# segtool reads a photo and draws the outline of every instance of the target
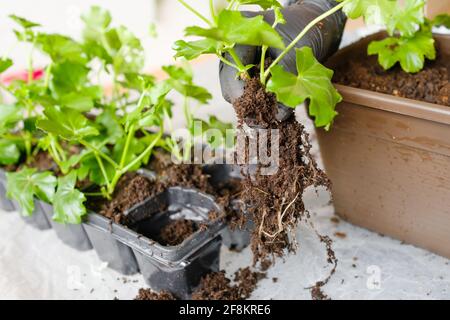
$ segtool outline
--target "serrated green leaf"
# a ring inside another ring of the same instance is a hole
[[[4,105],[0,104],[0,133],[3,133],[11,129],[15,126],[16,126],[17,122],[23,118],[23,114],[22,112],[23,110],[19,107],[15,105]]]
[[[263,16],[258,16],[250,18],[245,18],[239,11],[222,10],[218,17],[217,27],[207,29],[196,26],[186,28],[185,32],[187,36],[198,36],[224,42],[228,44],[238,44],[260,46],[264,45],[275,48],[283,49],[285,46],[282,39],[275,29],[263,20]]]
[[[120,26],[107,32],[109,42],[116,51],[111,54],[113,61],[113,66],[116,73],[138,73],[143,68],[145,60],[144,54],[144,50],[139,39],[124,26]]]
[[[64,62],[69,61],[74,63],[85,64],[87,61],[82,45],[77,42],[69,37],[58,34],[49,34],[39,33],[36,38],[36,44],[40,46],[43,51],[48,54],[55,63],[60,63]]]
[[[109,26],[112,20],[110,12],[98,6],[92,6],[87,13],[82,14],[81,18],[85,25],[83,32],[83,36],[86,40],[90,40],[95,42],[100,40],[101,35]]]
[[[108,143],[115,144],[117,141],[119,139],[125,135],[124,131],[121,125],[117,116],[113,110],[105,110],[95,119],[96,123],[101,125],[104,129],[108,138]]]
[[[365,22],[369,24],[382,25],[386,25],[390,16],[396,7],[396,0],[352,0],[347,2],[343,9],[347,16],[352,19],[356,19],[360,17],[364,17]],[[337,1],[341,2],[344,0],[339,0]]]
[[[75,110],[66,108],[62,109],[58,107],[49,107],[44,110],[44,113],[47,119],[39,119],[37,122],[37,127],[45,131],[59,136],[65,139],[72,140],[78,140],[88,136],[97,135],[99,134],[98,130],[93,126],[92,126],[87,118]]]
[[[324,126],[328,128],[337,114],[335,110],[335,105],[343,99],[333,85],[331,81],[333,71],[323,66],[316,60],[310,47],[304,47],[300,49],[296,49],[297,76],[285,71],[282,66],[277,65],[272,70],[272,75],[267,85],[268,90],[275,93],[279,102],[294,108],[309,98],[309,114],[315,118],[315,124],[318,128]]]
[[[87,200],[84,194],[75,188],[77,177],[77,173],[73,171],[66,176],[58,178],[58,186],[54,197],[53,204],[54,209],[53,220],[60,223],[80,224],[84,215],[86,214],[86,209],[83,203]]]
[[[277,7],[279,8],[283,6],[277,1],[275,0],[238,0],[238,3],[241,5],[258,5],[265,10],[269,9],[270,8]]]
[[[449,29],[450,29],[450,15],[448,14],[439,14],[441,15],[437,15],[432,21],[432,25],[435,26],[443,26]]]
[[[40,26],[40,24],[28,20],[22,17],[15,15],[9,15],[9,19],[10,18],[25,29],[29,29]]]
[[[393,35],[396,30],[403,36],[409,37],[413,35],[420,27],[424,22],[424,12],[425,0],[406,0],[405,7],[403,8],[398,6],[393,10],[395,10],[390,16],[387,22],[387,29],[389,34]]]
[[[13,65],[13,61],[11,59],[7,58],[0,58],[0,73],[4,72],[5,71]]]
[[[7,179],[7,196],[12,199],[16,200],[20,204],[22,216],[31,216],[34,209],[34,198],[35,196],[47,202],[53,202],[56,184],[56,179],[51,172],[36,172],[36,169],[32,168],[25,168],[20,171],[6,173]]]
[[[14,164],[18,162],[20,158],[20,151],[16,143],[13,141],[5,139],[0,139],[0,164],[3,165],[9,165]]]
[[[174,43],[173,48],[176,52],[175,58],[182,57],[188,60],[194,59],[203,54],[212,54],[217,52],[220,45],[216,40],[210,39],[205,39],[201,40],[187,42],[183,40],[179,40]]]
[[[436,58],[436,53],[434,45],[434,40],[431,33],[427,32],[418,32],[412,37],[402,37],[398,38],[394,37],[389,37],[379,41],[374,41],[369,44],[368,49],[368,55],[378,54],[378,61],[384,69],[388,69],[395,65],[398,61],[404,71],[412,73],[420,71],[424,65],[425,58],[432,60]]]

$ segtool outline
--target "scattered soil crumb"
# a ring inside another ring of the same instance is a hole
[[[258,282],[265,277],[265,273],[251,271],[249,267],[240,269],[236,272],[233,281],[226,277],[225,271],[211,273],[202,278],[199,287],[193,292],[192,297],[193,300],[241,300],[249,298],[256,287]]]
[[[148,289],[140,288],[138,294],[135,298],[135,300],[178,300],[173,295],[173,294],[167,291],[162,291],[158,293],[151,290],[152,289]]]
[[[337,224],[340,222],[340,219],[334,216],[330,218],[330,221]]]
[[[260,267],[262,271],[266,271],[272,266],[273,262],[269,259],[265,259],[260,262]]]
[[[272,279],[273,283],[277,283],[278,282],[278,278],[277,277],[273,277]]]
[[[331,300],[322,290],[323,282],[319,281],[311,288],[311,296],[313,300]]]
[[[186,239],[192,235],[197,229],[196,225],[192,220],[182,219],[178,219],[171,222],[162,228],[160,232],[159,241],[162,245],[169,246],[175,246],[180,244]]]
[[[347,237],[347,234],[342,232],[335,232],[334,235],[339,238],[343,239]]]

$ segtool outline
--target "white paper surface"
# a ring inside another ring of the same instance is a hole
[[[334,249],[339,260],[337,271],[323,291],[333,299],[450,299],[450,261],[426,251],[351,225],[343,221],[336,223],[330,221],[333,209],[327,205],[329,198],[324,191],[317,197],[312,191],[304,197],[313,215],[313,220],[320,233],[329,235],[335,240]],[[97,257],[95,251],[79,252],[68,247],[60,242],[53,231],[38,231],[25,224],[16,212],[10,213],[0,212],[0,299],[112,299],[116,297],[120,299],[132,299],[145,284],[140,275],[125,277],[107,268]],[[311,229],[303,226],[298,229],[298,239],[300,246],[297,254],[288,256],[285,261],[279,260],[273,268],[269,270],[267,279],[262,280],[253,295],[252,299],[311,299],[309,290],[304,289],[327,276],[331,266],[326,263],[325,249]],[[241,253],[230,252],[224,248],[221,254],[221,267],[231,274],[240,267],[251,263],[250,249],[246,249]],[[333,235],[336,231],[347,234],[344,240]],[[271,277],[277,277],[278,281],[274,283]]]

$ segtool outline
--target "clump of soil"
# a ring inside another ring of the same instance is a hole
[[[111,219],[117,223],[126,224],[126,217],[123,212],[125,212],[136,204],[143,201],[155,193],[154,183],[145,177],[142,176],[135,173],[126,173],[119,181],[116,187],[116,190],[111,201],[104,203],[101,207],[100,214]]]
[[[32,168],[36,168],[39,171],[54,171],[58,168],[56,164],[53,160],[49,153],[45,151],[39,151],[32,159],[28,164],[27,166]]]
[[[299,221],[308,218],[302,198],[304,190],[310,186],[321,186],[330,187],[330,182],[323,171],[319,169],[310,152],[311,147],[308,134],[303,126],[292,117],[286,121],[280,123],[275,118],[278,106],[275,95],[266,91],[256,77],[246,81],[244,94],[233,103],[239,120],[238,129],[242,129],[245,122],[252,118],[252,125],[267,129],[277,129],[279,137],[279,166],[277,172],[271,175],[262,175],[260,168],[253,174],[246,173],[243,169],[244,180],[241,198],[246,205],[255,225],[252,235],[251,245],[254,256],[254,263],[278,256],[282,256],[286,250],[295,250],[295,242],[290,239]]]
[[[249,267],[239,269],[235,274],[234,282],[232,281],[226,276],[225,271],[221,271],[208,274],[202,278],[199,287],[193,292],[192,297],[193,300],[243,300],[249,298],[251,294],[254,290],[259,280],[263,279],[266,275],[264,273],[251,271]]]
[[[158,293],[151,290],[152,289],[148,289],[140,288],[138,294],[135,298],[135,300],[177,300],[175,296],[171,293],[167,291],[162,291]]]
[[[167,246],[175,246],[180,244],[186,239],[192,235],[197,229],[196,225],[193,221],[185,219],[178,219],[171,222],[167,225],[161,229],[159,239],[160,244]]]
[[[402,70],[398,64],[388,70],[384,70],[377,61],[377,56],[369,56],[362,54],[355,56],[349,61],[337,67],[334,74],[333,81],[341,84],[350,86],[412,99],[419,100],[441,105],[450,106],[450,56],[438,53],[436,61],[427,60],[423,69],[417,73],[413,74],[408,73]]]

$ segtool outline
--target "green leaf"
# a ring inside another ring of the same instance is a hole
[[[13,61],[11,59],[7,58],[0,58],[0,73],[4,72],[5,71],[13,65]]]
[[[86,40],[99,41],[99,37],[109,26],[112,20],[110,12],[98,6],[92,6],[88,12],[81,15],[81,20],[85,23],[85,27],[83,31],[83,36]]]
[[[268,8],[278,7],[278,8],[282,7],[280,3],[278,1],[274,0],[238,0],[238,3],[241,5],[258,5],[261,7],[265,10],[270,9]]]
[[[267,45],[265,46],[282,49],[285,47],[282,39],[275,29],[263,20],[263,16],[258,16],[251,18],[243,17],[241,13],[237,11],[224,10],[219,13],[217,27],[207,29],[196,26],[185,28],[186,35],[198,36],[224,42],[228,44],[238,44],[258,46]]]
[[[96,123],[102,125],[106,134],[108,138],[108,142],[115,145],[116,141],[125,135],[124,131],[121,125],[117,116],[113,110],[105,110],[95,119]]]
[[[7,179],[7,196],[12,199],[16,200],[20,204],[22,216],[31,216],[34,209],[34,198],[35,196],[46,202],[52,202],[54,196],[56,184],[56,179],[51,172],[36,172],[36,169],[32,168],[25,168],[20,171],[6,173]]]
[[[368,55],[378,54],[378,61],[384,69],[388,69],[395,65],[398,61],[400,64],[402,69],[407,72],[414,73],[420,71],[424,65],[425,57],[431,60],[435,59],[436,55],[434,44],[434,40],[430,32],[418,32],[412,37],[403,37],[397,38],[393,37],[389,37],[379,41],[374,41],[369,44],[368,49]]]
[[[0,133],[3,133],[11,129],[15,126],[16,126],[17,122],[23,118],[23,114],[22,112],[23,110],[19,107],[15,105],[4,105],[0,104]]]
[[[57,64],[52,67],[52,77],[51,86],[52,90],[59,94],[63,94],[67,92],[77,91],[84,87],[88,80],[89,68],[81,64],[70,62],[62,62],[64,63]]]
[[[9,165],[14,164],[18,162],[20,158],[20,151],[16,143],[10,140],[2,139],[0,139],[0,164],[3,165]]]
[[[9,15],[9,19],[10,18],[25,29],[29,29],[40,26],[40,24],[33,22],[19,16],[15,15]]]
[[[62,109],[56,106],[46,108],[44,112],[46,119],[39,119],[37,122],[37,127],[47,132],[60,136],[65,139],[72,140],[78,140],[87,136],[98,135],[99,133],[95,127],[91,125],[88,119],[80,113],[72,109]]]
[[[219,43],[215,40],[211,39],[205,39],[201,40],[187,42],[183,40],[179,40],[174,43],[173,49],[177,52],[174,58],[183,57],[188,60],[194,59],[203,54],[212,54],[217,52],[219,47]]]
[[[369,24],[382,25],[386,25],[390,16],[395,9],[397,4],[395,0],[350,0],[343,8],[343,10],[350,19],[356,19],[360,17],[364,17],[365,22]],[[345,0],[337,0],[341,2]]]
[[[435,26],[443,26],[449,29],[450,29],[450,15],[448,14],[439,14],[441,15],[437,15],[432,21],[432,25]]]
[[[148,33],[151,38],[157,38],[158,35],[156,25],[155,23],[150,23],[149,27],[148,28]]]
[[[274,10],[275,19],[274,23],[277,24],[286,24],[286,21],[280,7],[275,7]]]
[[[84,215],[86,214],[86,209],[83,203],[87,200],[84,194],[75,188],[77,177],[76,171],[73,171],[66,176],[58,178],[58,186],[53,203],[54,211],[53,220],[60,223],[80,224]]]
[[[392,35],[394,34],[395,30],[398,30],[402,36],[406,36],[409,37],[414,35],[414,34],[420,27],[424,22],[424,12],[425,0],[406,0],[406,4],[404,8],[397,6],[387,22],[387,29],[389,34]]]
[[[337,113],[334,106],[343,99],[333,85],[331,81],[333,71],[323,66],[316,60],[310,47],[304,47],[300,49],[296,49],[297,76],[286,71],[280,66],[275,66],[272,71],[272,75],[267,85],[268,90],[275,93],[279,102],[294,108],[309,98],[309,114],[315,118],[315,124],[318,128],[324,126],[328,129]]]
[[[113,58],[113,63],[114,69],[116,73],[138,73],[143,68],[145,60],[144,50],[139,39],[123,26],[121,26],[115,29],[115,35],[110,35],[119,43],[115,43],[114,46],[119,45],[118,50],[115,54],[110,54]]]
[[[36,39],[36,42],[41,48],[44,52],[48,54],[55,63],[59,63],[63,62],[68,61],[81,64],[85,64],[87,62],[82,45],[75,41],[69,37],[58,34],[47,34],[39,33]]]
[[[195,99],[203,103],[207,103],[213,96],[204,88],[193,84],[193,77],[192,72],[187,65],[180,67],[172,65],[168,66],[164,66],[163,69],[170,77],[167,81],[171,86],[181,94],[186,97],[190,97]]]

